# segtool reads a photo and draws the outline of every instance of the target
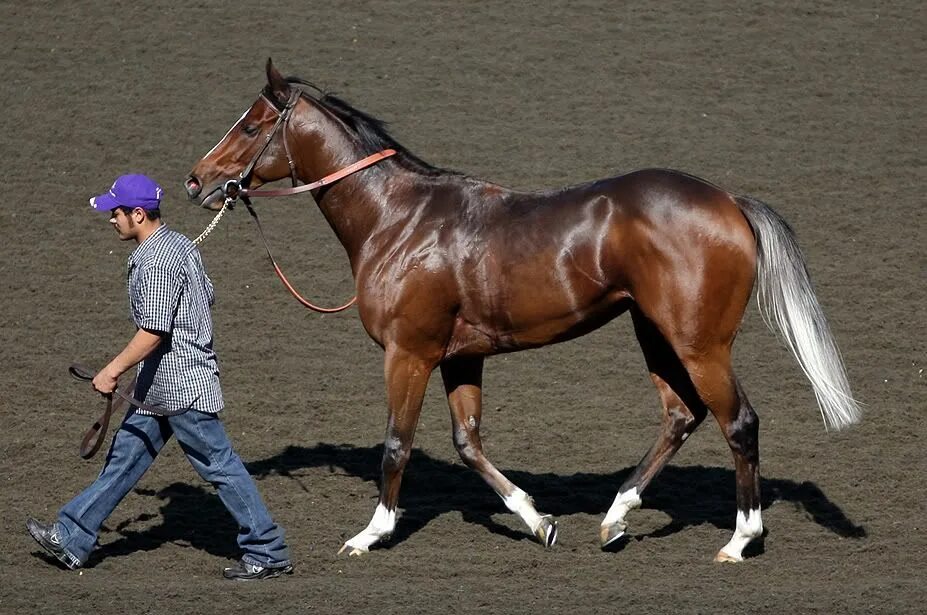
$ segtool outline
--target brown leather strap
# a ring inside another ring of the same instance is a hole
[[[315,182],[296,187],[295,167],[290,156],[284,131],[283,139],[294,184],[294,188],[266,190],[253,190],[242,187],[241,183],[247,183],[254,165],[262,150],[251,162],[242,173],[239,180],[228,180],[222,189],[226,202],[225,206],[229,206],[240,197],[257,224],[262,242],[277,275],[286,288],[303,306],[321,313],[333,313],[342,311],[352,306],[356,301],[356,296],[345,304],[335,308],[324,308],[314,305],[299,294],[283,273],[273,256],[258,217],[250,202],[250,197],[270,197],[289,196],[316,189],[338,181],[397,153],[395,149],[386,149],[366,157]],[[286,117],[297,99],[293,98],[281,115],[268,138],[272,137],[279,124],[286,121]]]
[[[119,395],[114,403],[112,394],[106,396],[107,402],[104,411],[94,424],[88,429],[81,442],[79,454],[84,459],[90,459],[99,451],[105,439],[112,413],[118,411],[125,403],[125,397]],[[134,377],[131,382],[121,390],[126,394],[133,392],[137,380]]]
[[[272,197],[293,195],[316,189],[334,182],[396,154],[396,150],[390,149],[385,149],[362,159],[350,165],[315,182],[292,188],[267,190],[253,190],[242,188],[240,194],[246,197]]]
[[[173,411],[143,403],[132,397],[136,384],[136,378],[132,378],[131,382],[122,388],[118,387],[112,394],[104,394],[106,403],[103,413],[86,432],[81,442],[79,453],[83,459],[90,459],[99,451],[106,436],[112,414],[127,404],[147,411],[159,416],[174,416],[184,413],[187,409]],[[91,381],[96,376],[96,372],[80,364],[74,364],[69,367],[69,373],[76,379],[84,381]]]
[[[133,406],[155,415],[162,416],[173,416],[185,413],[187,409],[175,410],[170,410],[157,406],[147,404],[136,399],[127,393],[117,388],[113,393]],[[69,368],[69,373],[76,379],[86,381],[91,381],[98,373],[80,364],[72,364]]]
[[[245,201],[246,206],[250,214],[254,219],[258,228],[260,237],[269,258],[278,277],[287,289],[303,306],[320,313],[335,313],[343,311],[355,304],[357,297],[355,296],[343,305],[335,308],[323,308],[312,303],[299,294],[299,293],[287,279],[279,266],[275,260],[265,235],[257,213],[253,208],[249,202]]]

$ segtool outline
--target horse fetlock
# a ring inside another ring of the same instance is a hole
[[[635,486],[626,491],[619,492],[601,524],[600,539],[603,547],[620,537],[627,529],[626,517],[629,512],[640,507],[642,502],[639,491]]]
[[[343,553],[346,549],[351,549],[350,555],[359,555],[368,551],[370,547],[379,542],[384,541],[390,538],[395,527],[397,515],[395,509],[391,510],[382,504],[378,504],[372,519],[365,529],[346,542],[339,552]]]

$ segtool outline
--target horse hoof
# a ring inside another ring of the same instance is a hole
[[[744,559],[741,557],[735,557],[726,553],[722,550],[717,553],[714,559],[714,562],[721,563],[739,563]]]
[[[351,549],[348,555],[349,557],[354,556],[360,556],[366,554],[369,550],[355,547],[352,546],[347,543],[345,543],[338,552],[338,555],[340,555],[346,551],[346,550]]]
[[[535,534],[539,541],[547,548],[552,547],[556,542],[558,529],[556,520],[553,519],[551,515],[546,515],[541,518],[541,522],[535,531]]]
[[[606,549],[615,550],[627,542],[628,537],[625,531],[627,527],[625,524],[614,524],[606,526],[601,526],[600,531],[600,545],[603,550]]]

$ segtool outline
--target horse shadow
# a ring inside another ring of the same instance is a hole
[[[401,542],[444,513],[458,511],[466,522],[479,524],[491,532],[517,540],[534,540],[528,531],[514,530],[493,520],[493,516],[506,511],[500,500],[476,473],[462,464],[437,459],[416,448],[405,471],[399,505],[402,510],[402,519],[386,548]],[[654,480],[645,493],[643,508],[662,511],[671,519],[665,526],[636,538],[669,536],[688,527],[709,523],[719,528],[733,530],[736,510],[734,470],[715,467],[670,465]],[[582,514],[604,515],[620,487],[633,470],[634,466],[612,473],[576,473],[569,475],[500,469],[511,481],[533,497],[539,510],[556,517]],[[290,446],[274,456],[246,464],[254,477],[278,475],[299,481],[298,471],[326,466],[331,473],[342,473],[378,485],[383,445],[367,447],[321,443],[312,447]],[[841,537],[860,538],[867,536],[866,528],[856,524],[814,483],[762,477],[761,488],[763,510],[778,502],[788,502],[805,513],[809,519]]]
[[[137,531],[132,526],[159,517],[153,512],[125,521],[106,531],[120,536],[92,553],[88,567],[107,557],[122,556],[140,550],[152,550],[167,542],[197,549],[225,558],[235,558],[239,552],[233,539],[238,529],[212,489],[177,482],[159,491],[136,489],[135,494],[159,499],[161,524]],[[512,529],[495,521],[493,517],[506,511],[500,500],[477,475],[462,464],[437,459],[416,448],[405,473],[400,500],[403,516],[392,538],[383,548],[396,546],[446,512],[460,512],[465,522],[481,525],[490,532],[515,540],[534,540],[528,531]],[[666,537],[689,527],[708,523],[723,529],[733,529],[735,505],[734,470],[715,467],[668,465],[646,491],[644,508],[662,511],[670,518],[668,523],[650,533],[634,536],[638,539]],[[576,473],[569,475],[503,469],[505,476],[535,498],[540,510],[558,517],[583,513],[601,515],[609,508],[617,490],[634,468],[629,467],[613,473]],[[245,464],[255,479],[275,475],[293,479],[302,490],[310,491],[300,476],[304,470],[321,468],[378,485],[380,477],[379,466],[383,445],[363,447],[353,445],[321,443],[312,447],[291,446],[268,458]],[[762,478],[762,508],[786,501],[806,514],[810,520],[843,538],[866,538],[866,528],[855,523],[813,483],[771,478]]]

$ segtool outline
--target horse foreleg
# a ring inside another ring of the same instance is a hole
[[[389,412],[381,469],[382,475],[379,501],[371,521],[364,530],[346,542],[339,553],[350,549],[350,555],[358,555],[368,551],[371,546],[391,535],[396,525],[396,510],[402,474],[410,456],[413,439],[429,377],[434,365],[398,348],[387,348],[385,364],[385,374]]]
[[[482,379],[483,357],[454,359],[442,363],[441,370],[451,414],[454,445],[461,459],[468,467],[475,470],[494,491],[501,497],[507,508],[521,518],[542,544],[550,548],[557,540],[557,523],[548,515],[542,515],[535,509],[532,499],[497,470],[484,455],[479,431],[482,411]]]

